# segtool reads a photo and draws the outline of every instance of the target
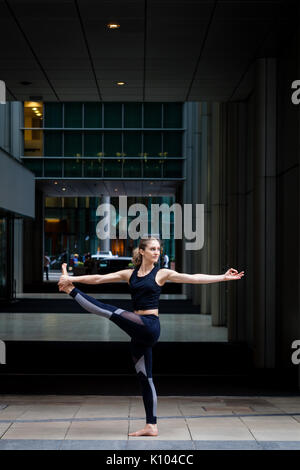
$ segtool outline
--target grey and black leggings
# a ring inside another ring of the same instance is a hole
[[[157,420],[157,397],[152,378],[152,347],[157,341],[160,335],[160,324],[159,317],[155,315],[139,315],[133,312],[124,310],[109,304],[105,304],[75,288],[69,294],[87,311],[107,318],[117,325],[131,337],[131,353],[139,381],[146,413],[146,423],[156,424]]]

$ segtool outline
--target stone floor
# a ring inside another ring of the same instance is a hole
[[[129,437],[128,432],[141,428],[145,422],[143,405],[141,397],[91,395],[87,396],[47,395],[0,395],[0,450],[11,449],[103,449],[107,450],[130,449],[190,450],[205,449],[300,449],[300,394],[293,396],[250,396],[202,396],[196,397],[180,396],[158,397],[158,437]]]

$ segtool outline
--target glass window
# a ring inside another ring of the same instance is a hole
[[[80,103],[65,103],[64,106],[64,127],[69,128],[81,128],[82,126],[82,104]]]
[[[62,156],[62,133],[60,132],[49,131],[44,131],[44,156]]]
[[[149,160],[143,162],[144,168],[143,172],[143,176],[146,178],[160,178],[162,177],[162,173],[161,171],[162,165],[160,160]]]
[[[125,133],[124,134],[124,150],[125,156],[130,157],[136,157],[141,156],[142,149],[141,138],[141,133],[137,132],[127,132]]]
[[[34,159],[29,159],[23,160],[24,163],[27,168],[34,173],[36,177],[42,177],[43,175],[43,163],[41,159],[37,159],[33,158]]]
[[[121,132],[108,132],[104,134],[104,155],[110,157],[114,157],[121,156],[122,152],[122,136]]]
[[[69,156],[80,157],[82,154],[82,134],[77,132],[65,132],[64,137],[64,156]]]
[[[77,159],[73,159],[71,160],[64,160],[64,177],[81,177],[82,175],[82,161],[81,159],[75,160]]]
[[[89,128],[101,128],[102,126],[102,104],[100,103],[94,103],[90,102],[92,103],[85,103],[84,106],[84,127]]]
[[[144,103],[144,127],[147,128],[161,128],[162,126],[162,105],[159,103]]]
[[[121,128],[122,126],[122,104],[118,103],[105,103],[104,106],[104,127],[109,128]]]
[[[139,103],[125,103],[124,106],[124,127],[127,128],[141,128],[142,124],[142,105]]]
[[[175,132],[171,131],[169,132],[164,132],[163,137],[163,151],[164,155],[166,153],[168,157],[182,157],[182,133],[180,132]]]
[[[46,159],[44,162],[44,176],[47,177],[62,177],[62,159]]]
[[[134,177],[138,177],[140,178],[142,176],[141,167],[142,162],[139,160],[125,160],[123,164],[123,177],[133,178]]]
[[[178,160],[165,160],[163,166],[163,175],[166,179],[167,177],[171,178],[181,178],[182,176],[182,161]]]
[[[98,132],[99,133],[93,132],[94,133],[86,132],[84,135],[84,155],[87,156],[97,156],[101,157],[102,155],[102,133]]]
[[[148,156],[152,156],[159,157],[162,152],[162,148],[161,133],[159,132],[145,132],[144,135],[144,155]]]
[[[103,160],[104,166],[104,177],[121,177],[122,175],[122,159],[116,159],[114,160]]]
[[[97,160],[85,160],[84,163],[84,176],[87,177],[102,177],[102,168],[103,164],[101,160],[101,159]]]
[[[182,126],[182,104],[180,103],[164,103],[163,108],[163,112],[164,120],[163,127],[168,128],[181,128]]]
[[[45,102],[47,103],[44,103],[44,125],[45,127],[54,128],[61,128],[62,126],[62,104],[60,103],[53,103],[49,102],[49,103]]]

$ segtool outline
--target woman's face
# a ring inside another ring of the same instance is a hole
[[[160,246],[159,242],[155,240],[150,240],[147,244],[144,250],[140,249],[140,253],[142,254],[145,261],[154,263],[157,262],[160,255]]]

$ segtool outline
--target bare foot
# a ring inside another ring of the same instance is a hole
[[[130,436],[136,436],[134,437],[141,436],[158,436],[158,432],[157,425],[148,423],[144,428],[138,431],[131,433],[127,434]]]
[[[59,289],[59,291],[62,291],[68,294],[73,290],[75,286],[73,284],[68,275],[67,268],[67,264],[65,263],[63,263],[61,268],[62,270],[62,275],[58,283]]]
[[[67,267],[67,263],[63,263],[61,267],[62,271],[62,275],[64,275],[68,276]]]

